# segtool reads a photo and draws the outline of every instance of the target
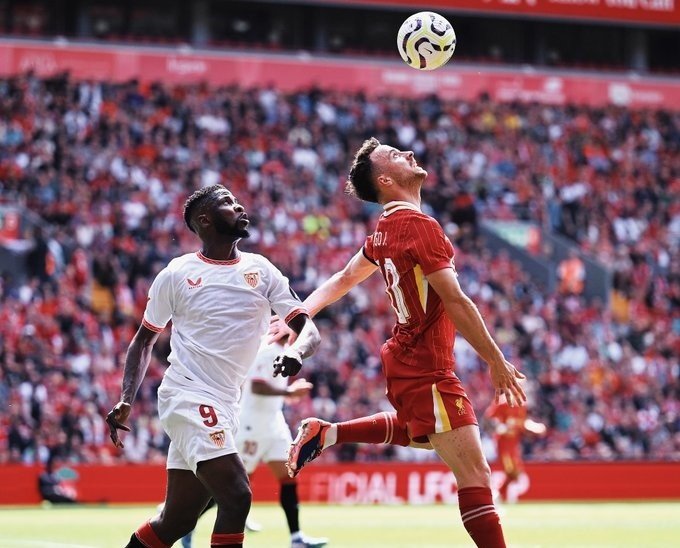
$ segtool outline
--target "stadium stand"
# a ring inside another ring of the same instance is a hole
[[[343,178],[353,150],[369,135],[412,151],[431,174],[424,201],[454,241],[460,281],[476,302],[507,356],[527,372],[533,417],[549,425],[548,437],[524,441],[528,459],[680,459],[680,201],[680,115],[676,112],[493,102],[484,97],[474,102],[380,98],[313,88],[285,95],[270,87],[255,88],[121,84],[74,81],[65,75],[42,80],[29,73],[0,81],[0,184],[3,202],[41,217],[26,238],[35,244],[24,259],[26,276],[4,274],[0,287],[0,462],[45,462],[54,454],[69,462],[163,462],[167,441],[155,414],[155,394],[169,349],[167,331],[156,346],[155,356],[133,412],[134,420],[122,454],[111,446],[103,418],[119,394],[124,351],[139,322],[153,275],[173,256],[196,249],[198,242],[182,225],[181,207],[187,194],[201,186],[223,181],[247,207],[255,229],[246,247],[264,253],[288,275],[299,294],[306,295],[358,249],[379,210],[342,197]],[[313,399],[289,410],[291,422],[316,413],[336,421],[388,408],[376,352],[394,323],[377,277],[318,319],[324,342],[318,354],[306,366],[305,376],[316,385]],[[489,253],[478,233],[478,218],[530,220],[562,234],[588,256],[610,267],[615,274],[610,305],[571,294],[547,293],[505,255]],[[492,396],[486,370],[463,340],[457,342],[457,368],[482,415]],[[394,457],[392,446],[348,447],[324,453],[322,459],[376,460]],[[427,458],[427,454],[404,453],[399,458]]]

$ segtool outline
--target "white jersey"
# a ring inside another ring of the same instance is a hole
[[[268,346],[264,340],[258,352],[254,365],[250,370],[241,401],[240,426],[234,441],[248,474],[252,474],[260,462],[286,461],[288,449],[292,442],[292,437],[283,413],[284,396],[260,395],[252,393],[252,381],[263,380],[270,386],[283,390],[288,386],[288,379],[280,376],[272,377],[272,362],[285,348],[276,342]]]
[[[285,396],[260,395],[252,393],[252,381],[257,380],[262,380],[276,389],[285,390],[288,385],[288,378],[282,376],[272,377],[274,359],[283,352],[284,347],[277,343],[267,345],[266,341],[263,341],[257,354],[254,364],[249,373],[247,381],[244,387],[241,403],[241,423],[247,422],[254,426],[261,426],[268,427],[276,413],[281,412],[283,408]]]
[[[287,278],[262,255],[240,252],[236,259],[229,261],[213,261],[198,252],[184,255],[173,260],[156,277],[150,289],[143,324],[147,328],[160,333],[172,319],[170,365],[165,374],[166,379],[176,385],[206,392],[228,405],[238,403],[242,386],[257,353],[261,338],[267,331],[272,310],[287,322],[298,314],[306,312],[296,295],[291,291]]]

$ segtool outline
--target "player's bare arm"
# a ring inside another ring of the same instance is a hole
[[[543,423],[531,420],[532,419],[526,419],[523,425],[525,430],[530,433],[535,435],[542,436],[546,433],[547,429],[546,425]]]
[[[487,329],[477,307],[463,291],[452,268],[446,268],[433,272],[427,276],[428,283],[440,297],[444,305],[449,318],[453,321],[458,331],[472,346],[475,350],[489,365],[492,382],[495,389],[495,398],[497,403],[503,393],[511,407],[515,402],[521,405],[526,401],[526,396],[518,381],[526,377],[506,360]]]
[[[291,383],[290,385],[283,389],[276,387],[264,380],[257,379],[252,381],[251,386],[252,393],[262,396],[285,396],[291,398],[299,398],[309,394],[314,385],[302,377]]]
[[[117,448],[123,448],[124,446],[118,435],[118,430],[130,431],[129,427],[125,424],[130,414],[132,405],[150,363],[152,354],[152,349],[160,334],[141,325],[132,340],[127,351],[120,400],[107,415],[106,420],[109,427],[111,440]]]
[[[316,327],[309,316],[305,314],[299,314],[291,319],[288,326],[297,337],[274,362],[274,376],[281,374],[283,377],[294,376],[300,371],[302,364],[302,360],[312,355],[317,349],[320,343],[320,335]]]
[[[349,261],[344,268],[333,275],[307,297],[303,303],[311,318],[319,312],[348,293],[351,289],[362,282],[377,270],[378,266],[368,260],[360,249]],[[284,322],[276,316],[272,318],[269,334],[269,342],[279,340],[286,335],[291,335]],[[295,340],[293,335],[290,340]]]
[[[363,250],[359,250],[349,261],[344,268],[336,273],[310,294],[304,302],[305,307],[309,312],[312,318],[320,311],[329,305],[335,302],[348,293],[351,289],[365,280],[378,269],[378,266],[367,259],[363,254]]]

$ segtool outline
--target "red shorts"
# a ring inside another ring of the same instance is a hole
[[[501,464],[505,473],[508,475],[519,475],[523,470],[523,462],[519,443],[515,440],[507,441],[499,438],[498,443],[498,460]]]
[[[428,441],[427,435],[444,432],[465,426],[478,424],[472,405],[458,377],[451,370],[440,370],[424,371],[419,375],[412,378],[396,377],[389,374],[403,368],[414,369],[396,359],[385,344],[381,351],[381,358],[387,384],[387,396],[396,411],[399,424],[406,429],[412,440],[423,443]]]

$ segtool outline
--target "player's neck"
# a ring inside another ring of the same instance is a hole
[[[412,203],[407,201],[398,200],[394,200],[383,204],[384,212],[385,215],[388,215],[397,211],[407,209],[415,211],[421,212],[420,207]]]
[[[232,241],[216,242],[204,241],[201,252],[206,258],[218,261],[230,261],[238,258],[239,254],[237,245],[240,238]]]
[[[382,203],[383,207],[386,209],[393,204],[409,204],[415,207],[420,210],[421,206],[421,200],[420,193],[419,191],[415,193],[403,192],[395,193],[387,198],[389,199]]]

